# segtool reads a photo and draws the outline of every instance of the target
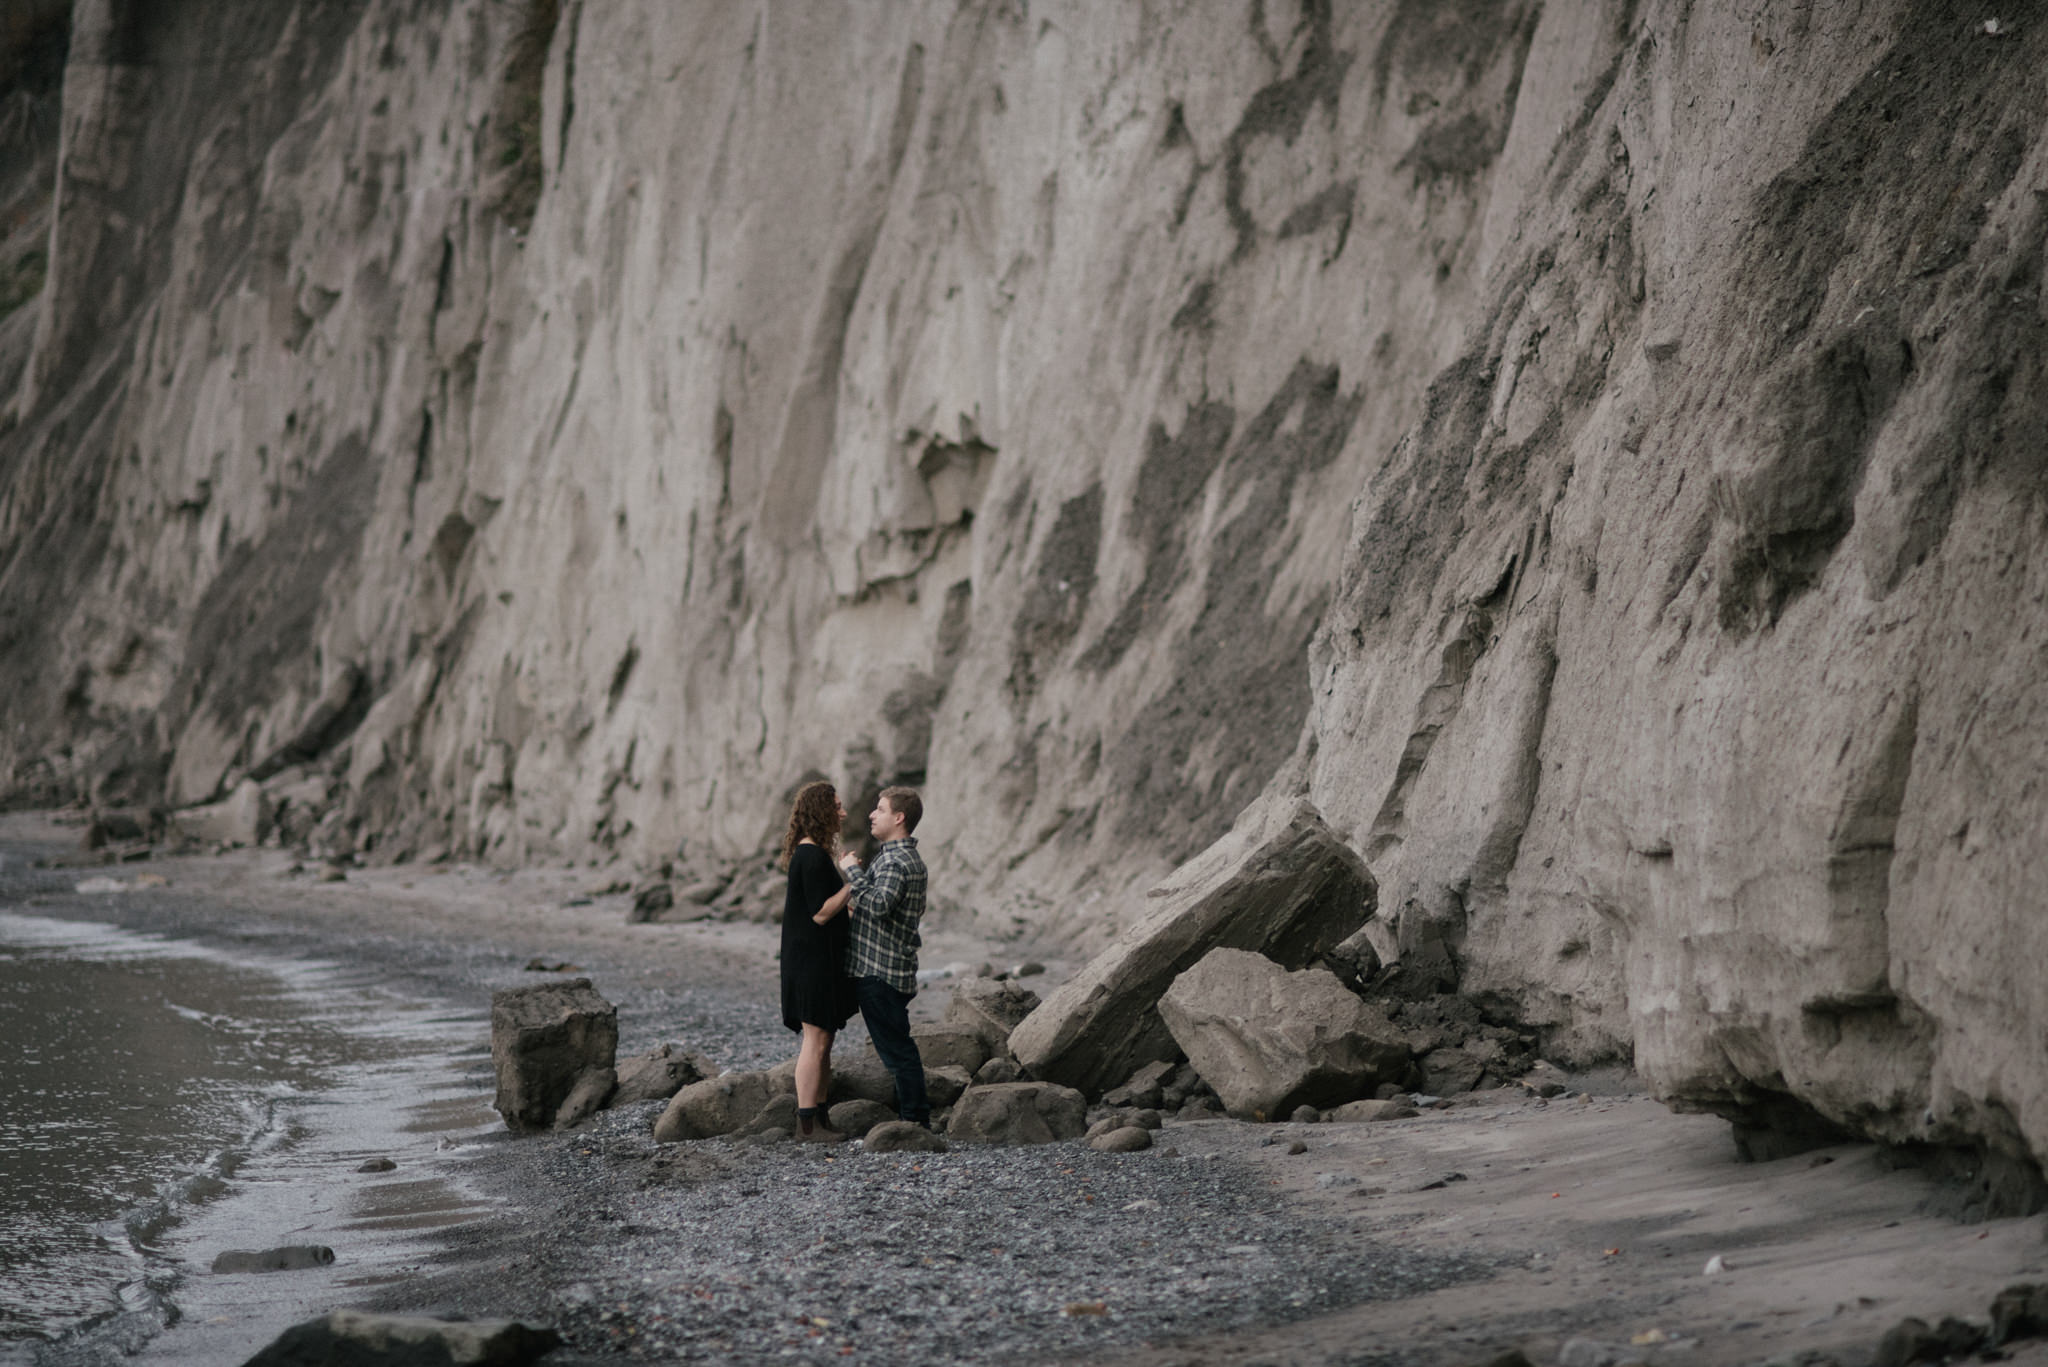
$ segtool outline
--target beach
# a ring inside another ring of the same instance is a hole
[[[136,1344],[139,1362],[236,1362],[293,1320],[341,1306],[552,1324],[567,1340],[547,1361],[1289,1363],[1480,1363],[1517,1348],[1532,1362],[1759,1363],[1809,1350],[1861,1363],[1902,1317],[1977,1316],[2004,1285],[2048,1278],[2043,1217],[1962,1223],[1941,1212],[1943,1189],[1861,1144],[1742,1165],[1720,1120],[1669,1112],[1622,1070],[1578,1077],[1548,1100],[1515,1088],[1445,1099],[1411,1119],[1355,1125],[1169,1121],[1148,1152],[1106,1155],[1077,1143],[911,1155],[722,1140],[655,1145],[656,1102],[615,1110],[565,1134],[512,1136],[490,1115],[489,992],[557,976],[586,976],[619,1010],[621,1057],[674,1041],[730,1069],[771,1066],[794,1052],[775,1007],[775,928],[746,922],[632,925],[612,871],[586,866],[500,870],[458,865],[357,868],[324,885],[282,851],[244,850],[92,869],[47,869],[9,887],[11,915],[102,927],[321,974],[417,1045],[334,1070],[325,1105],[361,1127],[349,1141],[301,1141],[293,1162],[221,1174],[222,1189],[166,1235],[175,1320]],[[1045,963],[1038,990],[1078,968],[1051,945],[972,939],[938,922],[926,928],[925,965]],[[215,1251],[293,1243],[333,1246],[332,1266],[229,1278],[206,1270]],[[43,815],[0,821],[10,862],[62,854],[78,832]],[[30,1349],[34,1361],[101,1360],[102,1338]],[[936,1019],[950,991],[943,979],[918,994],[915,1018]],[[354,1158],[389,1156],[391,1172],[356,1173]],[[2040,1344],[2018,1344],[2010,1361],[2048,1362]],[[76,891],[97,876],[118,890]],[[862,1047],[857,1024],[838,1048]]]

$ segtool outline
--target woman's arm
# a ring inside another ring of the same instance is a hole
[[[842,886],[840,890],[827,899],[813,919],[818,925],[824,925],[843,909],[851,894],[852,890],[850,886]]]

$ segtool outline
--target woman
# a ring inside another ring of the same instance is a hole
[[[831,783],[815,781],[802,787],[795,797],[781,854],[789,870],[781,939],[781,989],[784,1024],[802,1035],[796,1075],[800,1138],[807,1142],[835,1142],[844,1137],[829,1128],[820,1118],[830,1087],[830,1055],[833,1039],[855,1010],[851,984],[844,971],[848,934],[848,919],[836,915],[850,895],[834,862],[834,850],[846,814]]]

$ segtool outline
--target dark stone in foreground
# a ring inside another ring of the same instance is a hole
[[[330,1247],[316,1245],[294,1245],[258,1251],[228,1250],[217,1255],[210,1269],[216,1274],[255,1273],[308,1269],[332,1264],[336,1258]]]
[[[352,1311],[338,1311],[291,1327],[246,1362],[243,1367],[452,1367],[456,1364],[477,1364],[481,1367],[515,1367],[530,1363],[557,1346],[561,1339],[551,1330],[530,1328],[516,1321],[442,1321],[432,1319],[375,1315]]]
[[[867,1132],[864,1141],[864,1150],[871,1153],[916,1152],[943,1152],[949,1149],[945,1139],[918,1124],[901,1120],[889,1120],[875,1126]]]
[[[492,1055],[498,1083],[494,1106],[511,1129],[528,1131],[568,1128],[602,1106],[616,1084],[617,1008],[594,991],[587,977],[567,981],[498,991],[492,995]]]

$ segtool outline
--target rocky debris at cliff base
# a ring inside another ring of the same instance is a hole
[[[1035,1010],[1010,1034],[1010,1047],[1030,1073],[1097,1095],[1130,1077],[1136,1067],[1175,1055],[1176,1046],[1156,1007],[1175,979],[1215,947],[1257,951],[1290,968],[1306,967],[1354,933],[1374,910],[1377,888],[1362,859],[1311,804],[1269,808],[1254,806],[1227,837],[1152,888],[1144,916]]]
[[[1282,1117],[1299,1105],[1333,1106],[1367,1094],[1380,1082],[1397,1080],[1407,1073],[1410,1055],[1407,1037],[1378,1006],[1362,1000],[1326,969],[1307,969],[1291,973],[1261,954],[1224,948],[1212,951],[1177,977],[1158,1003],[1159,1013],[1180,1049],[1233,1115],[1262,1120]]]
[[[492,997],[492,1055],[498,1091],[493,1105],[512,1130],[567,1129],[601,1107],[616,1085],[615,1061],[618,1032],[616,1008],[594,990],[588,978],[496,991]]]
[[[340,1309],[322,1317],[293,1326],[244,1363],[243,1367],[443,1367],[453,1364],[478,1364],[482,1367],[525,1367],[558,1346],[562,1339],[551,1329],[536,1329],[516,1321],[453,1321],[416,1317],[385,1316]]]
[[[987,1056],[1011,1057],[1010,1039],[1013,1031],[1042,1004],[1037,994],[1014,982],[974,977],[962,979],[954,990],[945,1010],[944,1022],[977,1035]]]

